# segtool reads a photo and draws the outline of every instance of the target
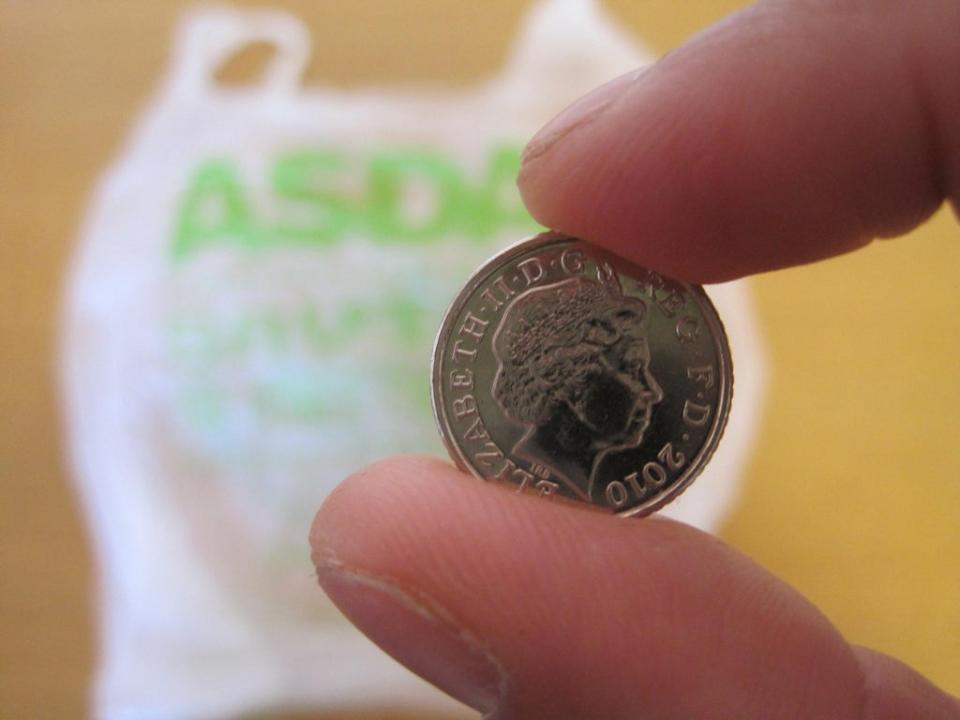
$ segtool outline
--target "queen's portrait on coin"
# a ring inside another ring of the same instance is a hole
[[[654,406],[663,399],[663,391],[651,374],[649,347],[641,325],[647,308],[642,300],[623,296],[615,279],[603,282],[580,276],[529,290],[516,297],[506,309],[493,338],[493,351],[498,364],[491,392],[507,419],[527,427],[512,453],[546,468],[579,498],[592,501],[597,471],[604,457],[614,452],[639,446],[650,423]]]

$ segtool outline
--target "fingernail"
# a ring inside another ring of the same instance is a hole
[[[571,133],[592,123],[606,112],[623,93],[626,88],[645,72],[646,68],[641,68],[616,78],[594,89],[571,104],[546,124],[525,147],[521,157],[521,168],[541,157]]]
[[[321,586],[347,618],[386,652],[414,672],[453,697],[483,713],[491,713],[499,701],[504,678],[500,665],[475,637],[457,626],[447,613],[429,599],[400,589],[392,582],[335,567],[318,567],[318,575]]]

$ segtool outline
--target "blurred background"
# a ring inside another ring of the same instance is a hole
[[[956,375],[960,344],[956,273],[960,265],[957,222],[945,209],[911,236],[822,264],[764,275],[750,281],[768,359],[768,380],[764,419],[747,467],[743,491],[719,534],[811,597],[848,638],[900,657],[952,693],[960,693],[960,453],[958,446],[960,387]],[[96,665],[94,568],[91,548],[68,472],[57,378],[61,310],[67,269],[96,180],[116,157],[167,67],[173,33],[186,1],[0,2],[0,329],[0,409],[0,515],[0,717],[86,717]],[[439,0],[356,0],[350,3],[274,1],[304,20],[314,44],[304,83],[349,88],[373,85],[436,86],[456,91],[483,83],[500,71],[530,3],[504,0],[476,4]],[[721,0],[609,0],[602,5],[623,28],[659,55],[744,3]],[[217,75],[227,85],[249,83],[263,63],[263,47],[226,60]],[[387,702],[379,708],[330,710],[323,717],[405,717]],[[443,708],[436,717],[463,717]]]

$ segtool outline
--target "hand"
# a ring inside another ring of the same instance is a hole
[[[499,720],[544,718],[598,720],[944,720],[960,718],[960,704],[898,661],[848,643],[807,600],[741,554],[700,531],[661,518],[627,521],[523,496],[466,477],[443,462],[399,457],[360,471],[332,494],[317,515],[311,538],[321,584],[347,616],[390,654],[455,697]],[[545,127],[528,146],[520,182],[526,204],[542,224],[593,241],[643,265],[688,281],[711,282],[824,258],[912,228],[949,198],[956,209],[960,196],[960,6],[956,1],[767,0],[710,29],[642,74],[625,75],[586,96]]]

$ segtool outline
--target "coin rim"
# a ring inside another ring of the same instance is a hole
[[[431,384],[431,402],[435,422],[442,441],[457,467],[485,482],[489,482],[467,459],[457,443],[444,407],[442,380],[440,373],[443,359],[441,353],[452,333],[452,323],[480,285],[487,280],[491,273],[515,257],[535,248],[557,242],[568,241],[588,245],[591,253],[611,262],[620,274],[637,277],[628,273],[620,273],[619,268],[625,266],[631,270],[641,270],[639,266],[579,238],[552,231],[547,231],[513,244],[488,259],[473,273],[445,312],[434,342],[430,368]],[[721,385],[717,410],[713,424],[703,444],[686,469],[666,490],[643,503],[618,512],[597,503],[581,503],[586,506],[602,509],[621,517],[641,517],[655,512],[674,500],[692,484],[712,458],[726,427],[732,400],[733,384],[732,360],[727,333],[713,304],[703,287],[699,285],[673,280],[684,286],[695,299],[709,326],[719,360]]]

